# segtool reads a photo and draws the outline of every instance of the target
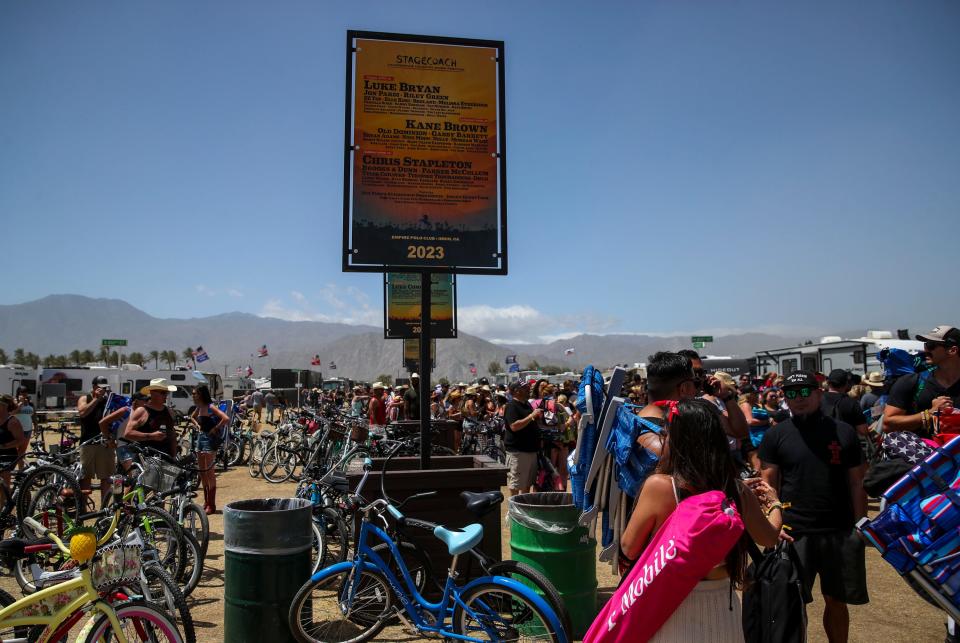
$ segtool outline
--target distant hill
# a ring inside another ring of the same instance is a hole
[[[203,364],[204,369],[233,372],[237,366],[252,365],[258,375],[268,375],[269,368],[309,368],[312,355],[320,354],[324,376],[345,376],[369,381],[381,374],[403,375],[400,340],[383,340],[382,329],[372,326],[314,322],[293,322],[236,312],[201,318],[185,319],[157,319],[121,300],[91,298],[74,295],[52,295],[29,303],[0,306],[0,346],[10,354],[18,347],[41,355],[66,354],[75,349],[97,350],[102,338],[125,338],[129,343],[126,351],[176,350],[178,354],[186,347],[202,345],[212,359]],[[474,379],[468,364],[476,364],[479,376],[488,376],[487,365],[494,360],[501,365],[508,354],[517,354],[521,368],[533,361],[578,371],[589,362],[601,367],[647,361],[647,357],[658,350],[674,350],[690,347],[689,336],[663,337],[631,334],[595,335],[586,334],[542,345],[498,345],[461,332],[458,340],[438,340],[436,376],[458,381]],[[701,352],[705,354],[751,356],[758,350],[791,346],[808,339],[757,333],[719,336]],[[259,359],[252,355],[261,344],[267,344],[270,357]],[[338,366],[335,371],[328,368],[331,361]],[[573,347],[571,356],[564,352]]]

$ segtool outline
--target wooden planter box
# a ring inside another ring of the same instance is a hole
[[[507,468],[487,456],[432,456],[430,470],[419,470],[419,457],[399,457],[391,460],[385,483],[387,493],[398,503],[416,493],[436,490],[437,496],[412,501],[403,508],[404,515],[440,524],[449,528],[457,528],[478,521],[465,507],[465,503],[458,495],[463,491],[482,492],[500,490],[506,483]],[[451,558],[444,544],[431,533],[425,530],[408,527],[405,533],[423,547],[429,555],[433,570],[441,586],[449,568]],[[501,560],[501,512],[497,507],[478,520],[484,528],[484,537],[480,546],[483,551],[496,560]],[[367,502],[380,497],[380,481],[383,458],[376,458],[362,494]],[[469,576],[474,578],[483,574],[470,554],[460,556],[458,568],[461,574],[466,574],[469,561]],[[347,477],[350,488],[356,488],[363,472],[350,472]]]
[[[431,427],[434,432],[432,436],[432,443],[436,445],[443,446],[453,450],[453,429],[459,427],[460,423],[456,421],[444,420],[431,420]],[[391,426],[399,429],[412,436],[419,436],[420,432],[420,424],[419,420],[403,420],[391,423]]]

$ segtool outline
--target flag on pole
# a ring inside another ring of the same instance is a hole
[[[320,366],[321,364],[321,360],[318,354],[312,358],[311,363],[312,366]]]
[[[564,355],[570,355],[574,354],[575,350],[576,349],[572,347],[564,350]]]
[[[209,358],[208,354],[203,350],[202,346],[198,346],[192,353],[196,363],[200,363],[208,360]]]
[[[257,353],[257,357],[260,358],[266,357],[268,356],[268,352],[266,344],[265,343],[262,347],[258,349]]]
[[[517,362],[517,356],[515,353],[514,355],[510,355],[506,356],[505,363],[508,364],[516,364]]]
[[[475,364],[476,363],[469,363],[468,366],[471,374],[477,374],[477,368]]]
[[[242,376],[243,372],[243,370],[241,366],[237,366],[236,371],[236,375],[238,376]]]
[[[329,369],[334,370],[336,370],[336,365],[334,361],[331,361],[329,364]]]
[[[248,365],[246,369],[246,376],[248,377],[252,377],[254,373],[254,371],[250,365]]]

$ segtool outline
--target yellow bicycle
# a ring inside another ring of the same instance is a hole
[[[0,610],[0,639],[5,643],[36,641],[40,643],[70,639],[89,643],[141,641],[183,643],[183,639],[176,626],[164,612],[146,601],[128,600],[114,590],[138,577],[140,569],[140,547],[116,543],[98,550],[96,534],[80,529],[71,536],[69,547],[54,533],[28,516],[23,523],[26,528],[43,537],[76,562],[80,572],[78,576],[26,596]],[[6,556],[29,555],[34,549],[48,546],[17,541],[14,546],[4,548]],[[82,620],[83,625],[75,637],[69,635]]]

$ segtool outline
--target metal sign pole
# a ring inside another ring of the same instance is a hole
[[[430,469],[431,438],[430,423],[430,395],[432,364],[431,357],[431,293],[432,281],[430,272],[422,272],[421,277],[421,326],[419,359],[420,377],[419,388],[417,392],[419,407],[421,447],[420,465],[422,470]]]

